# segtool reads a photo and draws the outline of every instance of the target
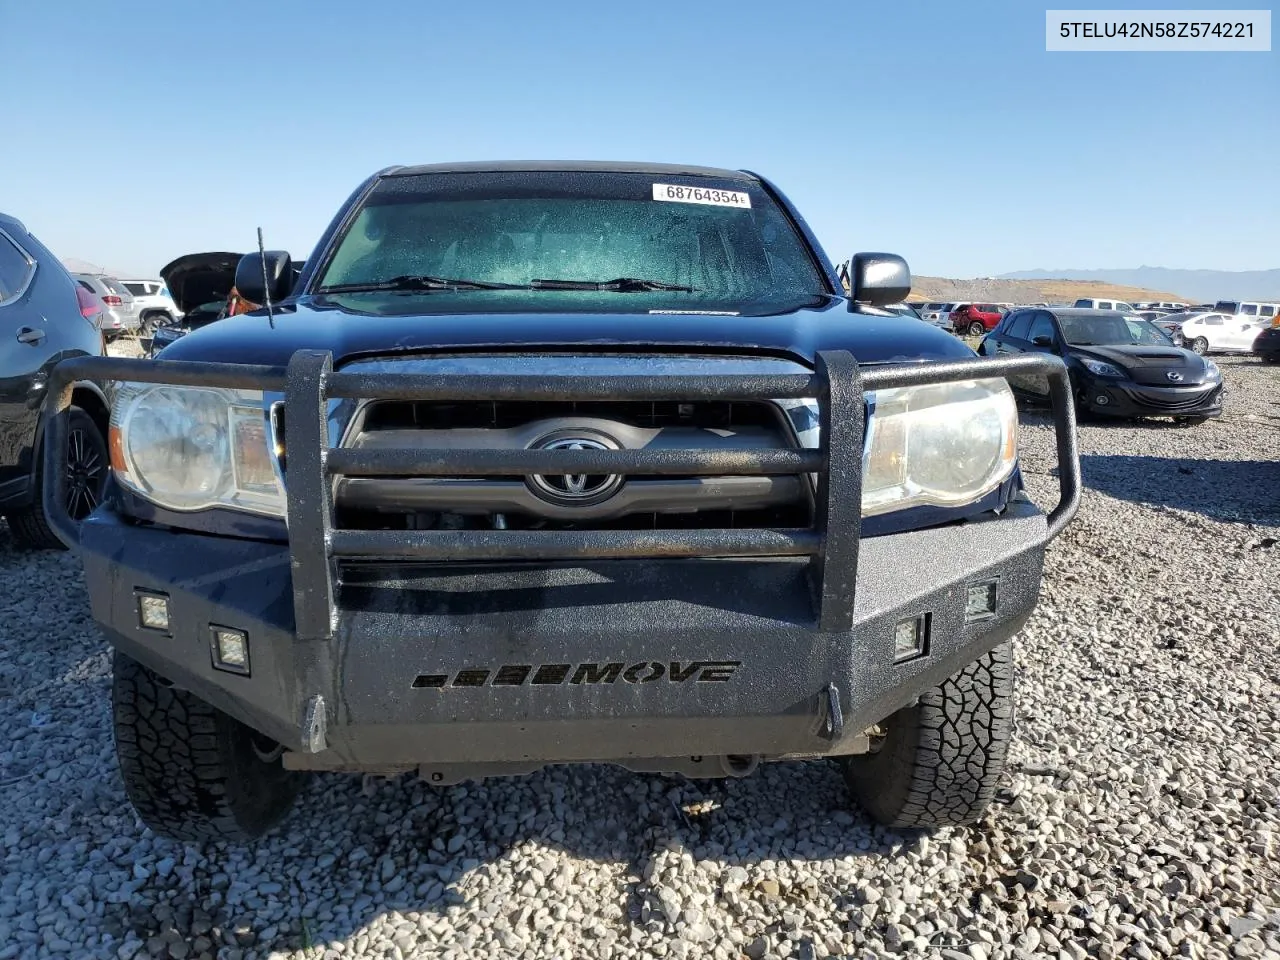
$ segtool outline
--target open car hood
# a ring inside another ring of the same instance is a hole
[[[179,309],[186,313],[213,301],[226,301],[234,284],[235,271],[242,254],[227,252],[210,252],[184,255],[171,262],[161,269],[160,274]]]

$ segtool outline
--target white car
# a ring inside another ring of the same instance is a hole
[[[923,320],[950,330],[950,312],[968,304],[961,302],[928,302],[917,307]]]
[[[1103,310],[1115,310],[1129,314],[1136,313],[1135,308],[1127,302],[1110,299],[1082,298],[1073,303],[1075,308],[1079,308]]]
[[[183,315],[172,298],[164,281],[156,279],[129,279],[121,281],[133,296],[139,307],[142,327],[145,333],[150,333],[155,327],[181,319]]]
[[[1261,319],[1213,312],[1192,314],[1181,323],[1180,332],[1186,347],[1199,354],[1214,352],[1233,352],[1248,353],[1252,351],[1253,342],[1264,329],[1271,325],[1271,319]]]

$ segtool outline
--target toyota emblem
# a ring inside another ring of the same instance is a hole
[[[1181,382],[1184,378],[1181,373],[1174,371],[1167,371],[1166,376],[1170,382]]]
[[[624,479],[622,475],[591,475],[573,474],[565,475],[529,475],[527,481],[533,492],[551,503],[567,506],[584,506],[598,503],[614,495],[622,486]],[[617,449],[616,445],[608,443],[605,439],[578,435],[560,435],[534,443],[534,449],[549,450],[604,450]]]

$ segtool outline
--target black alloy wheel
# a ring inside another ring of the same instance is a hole
[[[66,468],[66,508],[72,519],[79,521],[88,516],[101,502],[107,473],[107,451],[101,434],[90,420],[86,426],[86,419],[73,418],[68,432]]]

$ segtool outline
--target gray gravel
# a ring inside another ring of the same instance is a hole
[[[17,552],[0,528],[0,957],[572,957],[717,957],[927,956],[964,960],[1007,957],[1280,957],[1280,458],[1280,371],[1243,358],[1221,360],[1232,390],[1226,419],[1199,427],[1085,425],[1080,433],[1089,489],[1081,515],[1050,551],[1043,600],[1019,645],[1020,719],[1011,772],[1000,802],[981,827],[909,838],[871,827],[849,802],[837,772],[826,763],[776,765],[743,782],[693,783],[585,765],[439,792],[408,780],[369,783],[336,776],[317,777],[288,824],[254,849],[186,848],[155,838],[137,824],[118,781],[109,731],[107,651],[89,618],[77,563],[63,554]],[[1028,483],[1039,497],[1052,489],[1051,435],[1042,415],[1025,415]]]

